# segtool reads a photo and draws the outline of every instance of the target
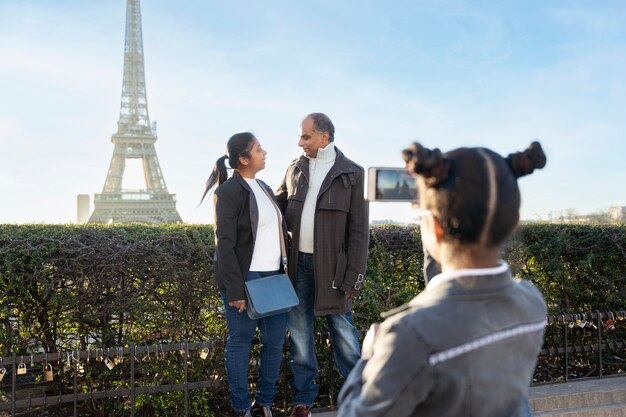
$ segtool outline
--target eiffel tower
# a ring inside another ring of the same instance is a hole
[[[114,145],[114,150],[102,193],[94,195],[94,210],[88,223],[122,223],[135,222],[156,224],[167,223],[180,223],[182,220],[176,209],[175,195],[168,192],[158,160],[154,144],[157,140],[156,126],[152,127],[149,119],[145,79],[140,5],[140,0],[127,0],[123,81],[120,114],[117,133],[112,135],[111,141]],[[124,190],[122,185],[127,159],[138,159],[142,161],[145,184],[146,189],[136,190]]]

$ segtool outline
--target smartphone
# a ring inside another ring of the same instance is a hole
[[[418,203],[418,196],[415,178],[404,168],[386,167],[370,167],[368,170],[368,195],[367,199],[370,201],[389,202],[407,202]]]

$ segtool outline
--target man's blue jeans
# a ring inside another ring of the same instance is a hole
[[[312,254],[298,253],[297,278],[295,287],[300,303],[289,312],[288,326],[290,334],[290,365],[294,375],[292,383],[293,403],[305,405],[311,407],[317,395],[319,387],[313,382],[318,372],[316,356],[314,331],[315,327],[314,305],[315,291],[315,281]],[[358,340],[358,333],[352,321],[352,312],[340,314],[333,314],[325,316],[327,321],[332,343],[335,363],[342,376],[346,377],[352,369],[360,357],[360,348]]]
[[[248,389],[248,373],[249,355],[251,344],[258,325],[262,346],[260,352],[259,376],[256,393],[256,402],[261,405],[271,405],[276,392],[276,383],[279,376],[287,322],[287,313],[280,314],[255,320],[250,319],[245,311],[239,313],[237,308],[228,306],[226,296],[222,293],[222,300],[224,304],[228,330],[228,337],[225,350],[225,364],[230,393],[230,398],[233,408],[238,411],[245,411],[250,409],[252,404]],[[247,275],[247,280],[255,279],[274,274],[278,272],[251,272]]]

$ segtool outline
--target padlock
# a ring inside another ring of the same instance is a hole
[[[63,365],[63,370],[64,372],[68,372],[71,371],[72,367],[71,368],[71,364],[68,360],[64,366]]]
[[[116,364],[107,357],[105,357],[104,362],[108,369],[111,370],[115,367]]]
[[[17,375],[23,375],[27,373],[26,363],[19,363],[17,369]]]
[[[0,370],[0,382],[1,382],[6,374],[7,371],[6,370],[4,367],[1,367]]]
[[[47,364],[46,368],[45,368],[43,373],[44,379],[44,381],[48,382],[52,382],[54,378],[53,370],[51,364]]]
[[[209,349],[205,347],[206,348],[201,349],[199,354],[200,358],[204,360],[205,359],[208,357],[209,353]]]

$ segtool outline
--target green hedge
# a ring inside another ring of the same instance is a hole
[[[78,347],[84,349],[91,344],[99,347],[124,346],[130,342],[153,343],[160,340],[206,340],[215,334],[222,335],[224,326],[217,313],[219,304],[212,276],[213,238],[211,228],[198,226],[98,226],[2,225],[0,229],[0,354],[5,356],[11,351],[22,353],[41,347],[48,351],[62,351]]]
[[[124,226],[4,225],[0,226],[0,355],[29,352],[40,347],[49,351],[61,351],[77,347],[83,349],[89,345],[114,346],[161,341],[204,340],[224,334],[224,324],[219,314],[220,303],[213,278],[213,238],[212,226],[192,225],[160,226],[129,225]],[[518,275],[531,281],[541,288],[548,303],[550,312],[607,310],[623,308],[626,297],[626,226],[585,226],[534,224],[520,227],[505,249],[505,257]],[[366,285],[361,298],[355,302],[355,320],[362,329],[377,320],[381,312],[408,301],[423,288],[421,244],[417,227],[378,226],[372,228]]]

